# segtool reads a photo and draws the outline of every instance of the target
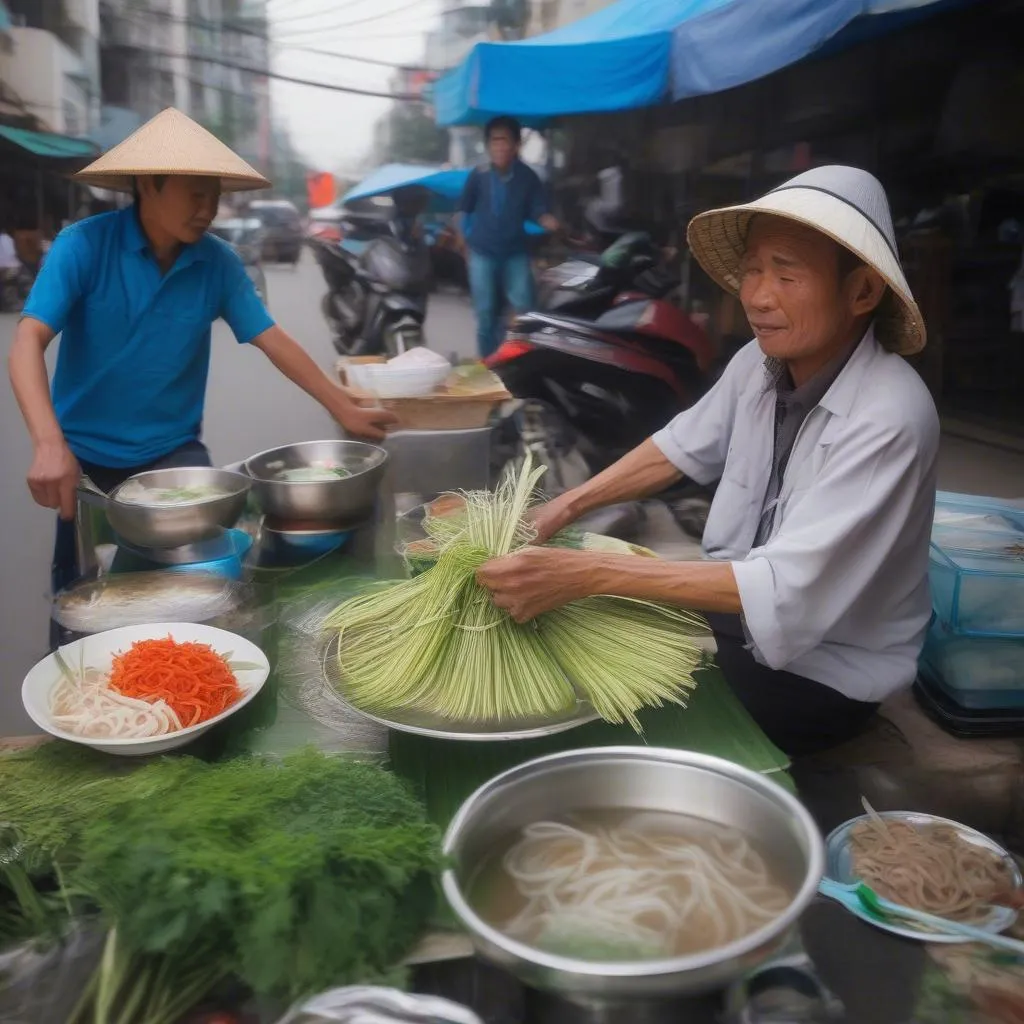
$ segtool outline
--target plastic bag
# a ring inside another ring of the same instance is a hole
[[[138,572],[112,575],[75,583],[55,596],[51,616],[61,626],[75,633],[90,634],[121,627],[157,622],[183,622],[206,623],[225,620],[253,599],[252,587],[209,573]]]
[[[105,938],[102,928],[72,927],[62,943],[42,950],[36,944],[26,943],[0,952],[0,1020],[8,1024],[36,1024],[68,1020],[99,963]]]
[[[366,986],[355,986],[331,990],[314,997],[292,1009],[278,1024],[368,1024],[482,1024],[481,1019],[471,1010],[443,998],[405,993],[397,990]]]

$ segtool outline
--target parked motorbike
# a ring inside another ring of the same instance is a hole
[[[331,329],[335,347],[340,354],[350,356],[382,354],[391,357],[424,343],[423,329],[431,280],[431,270],[429,250],[417,225],[415,205],[396,202],[395,215],[382,223],[358,253],[350,251],[340,244],[320,238],[306,239],[324,276],[329,290],[322,300],[322,311]]]
[[[499,428],[498,459],[508,461],[528,449],[549,468],[543,485],[550,494],[571,488],[610,465],[699,399],[713,380],[716,354],[706,333],[665,297],[678,285],[678,276],[664,266],[648,237],[637,232],[620,239],[606,250],[593,272],[585,271],[580,282],[563,274],[559,286],[547,295],[549,308],[517,317],[502,344],[487,363],[519,402]],[[693,485],[667,496],[671,504],[700,496],[706,513],[707,498]],[[689,509],[684,527],[699,533],[703,525]]]
[[[630,232],[621,236],[601,252],[576,251],[566,260],[541,273],[538,290],[540,309],[589,320],[594,319],[612,307],[617,298],[630,290],[654,298],[663,298],[679,284],[679,276],[664,265],[662,254],[645,232]]]

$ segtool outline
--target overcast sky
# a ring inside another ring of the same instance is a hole
[[[307,52],[311,48],[396,63],[423,64],[425,34],[436,25],[441,0],[269,0],[272,66],[275,73],[382,92],[393,91],[392,70]],[[388,109],[389,101],[273,80],[272,99],[274,120],[287,126],[298,149],[320,170],[343,172],[349,167],[356,168],[370,146],[374,124]]]

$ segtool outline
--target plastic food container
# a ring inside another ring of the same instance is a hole
[[[949,632],[936,620],[929,629],[919,666],[922,675],[963,708],[981,710],[1024,709],[1024,640],[972,637]]]
[[[930,552],[929,574],[935,613],[947,630],[968,637],[997,637],[1011,639],[1024,639],[1024,510],[976,498],[939,494]]]
[[[346,367],[347,377],[355,387],[372,392],[381,398],[423,397],[429,395],[444,382],[451,372],[449,364],[409,368],[391,366],[387,364],[351,364]]]
[[[231,580],[237,581],[242,579],[246,557],[253,545],[253,539],[242,530],[230,530],[228,536],[231,552],[221,557],[207,561],[166,566],[167,571],[175,573],[210,573]]]
[[[1018,506],[980,496],[938,491],[936,497],[936,504],[934,522],[936,527],[955,527],[973,530],[989,531],[1024,530],[1024,506]]]

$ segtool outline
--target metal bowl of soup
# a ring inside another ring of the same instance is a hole
[[[181,467],[146,472],[133,476],[106,495],[80,488],[80,496],[87,501],[94,501],[104,507],[111,527],[119,537],[136,548],[151,550],[166,550],[209,540],[222,535],[224,529],[234,526],[244,511],[251,483],[247,477],[237,473],[210,467]]]
[[[569,751],[529,761],[490,780],[467,799],[449,825],[443,849],[450,865],[441,879],[446,899],[470,935],[479,955],[531,985],[579,1003],[593,1005],[672,999],[721,989],[778,953],[788,940],[800,915],[814,897],[825,867],[824,843],[809,813],[793,795],[769,778],[719,758],[685,751],[638,747],[612,747]],[[717,880],[705,893],[696,875],[708,870],[716,878],[725,869],[744,897],[723,889],[730,901],[754,900],[758,913],[747,921],[738,910],[719,933],[700,922],[684,895],[695,891],[699,901],[720,893]],[[604,845],[594,846],[567,831],[561,848],[544,846],[549,831],[557,837],[559,829],[573,830],[615,846],[639,874],[619,883],[607,871],[619,868]],[[663,897],[669,899],[675,925],[657,908]],[[644,867],[649,847],[654,860]]]
[[[303,520],[329,523],[340,526],[359,524],[371,517],[388,458],[386,451],[371,444],[353,441],[329,440],[298,443],[277,448],[250,457],[244,464],[245,472],[251,477],[254,496],[265,514],[288,520]]]

